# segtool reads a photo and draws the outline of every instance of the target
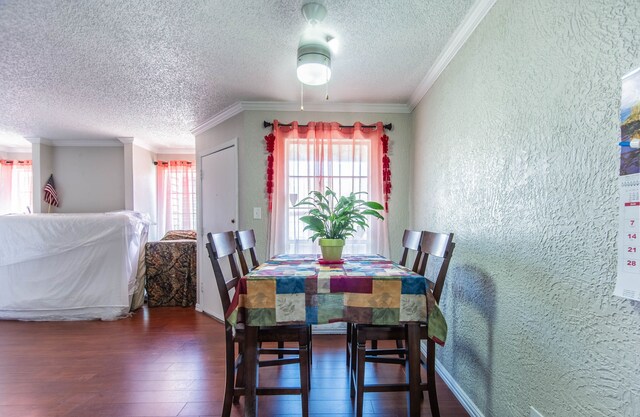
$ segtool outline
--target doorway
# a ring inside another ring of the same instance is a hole
[[[198,236],[198,304],[201,310],[219,319],[224,321],[224,314],[216,285],[215,278],[206,247],[207,240],[206,233],[216,233],[233,230],[237,230],[238,214],[238,161],[237,138],[199,154],[200,179],[200,211],[199,216],[200,232]],[[223,264],[223,272],[228,273],[224,268],[229,268]]]

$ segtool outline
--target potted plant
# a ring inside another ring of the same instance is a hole
[[[323,259],[327,261],[340,261],[345,239],[354,235],[358,228],[365,229],[368,225],[367,215],[383,220],[383,216],[378,212],[383,210],[383,206],[379,203],[372,201],[366,201],[359,198],[359,194],[367,194],[363,192],[351,192],[349,196],[338,197],[336,193],[327,187],[325,192],[313,191],[293,207],[309,207],[308,214],[299,219],[306,224],[304,231],[309,230],[314,234],[309,238],[313,241],[319,238],[319,244],[321,248]]]

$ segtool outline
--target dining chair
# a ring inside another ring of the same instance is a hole
[[[256,387],[257,395],[301,395],[303,416],[308,417],[309,375],[309,355],[308,346],[309,342],[308,329],[307,325],[284,325],[282,326],[263,326],[258,329],[258,359],[261,354],[285,354],[294,356],[281,359],[258,361],[259,367],[272,366],[298,363],[300,371],[300,388],[276,387]],[[227,312],[231,303],[230,291],[236,290],[241,277],[234,255],[237,250],[236,240],[233,232],[214,233],[208,233],[206,246],[213,269],[219,294],[222,302],[223,311]],[[243,356],[245,339],[244,334],[244,326],[240,322],[235,328],[235,332],[230,323],[225,320],[225,383],[222,416],[226,417],[230,416],[232,402],[236,402],[240,396],[244,394],[244,381]],[[296,342],[297,348],[278,349],[260,348],[262,342]],[[226,257],[230,272],[230,276],[225,277],[221,263]],[[235,344],[238,344],[238,357],[235,356]]]
[[[405,229],[402,240],[402,244],[403,252],[399,264],[406,267],[410,252],[415,252],[415,257],[412,266],[412,271],[417,273],[419,269],[422,256],[420,249],[420,244],[422,236],[422,232],[413,230]],[[346,352],[347,365],[350,366],[351,360],[352,344],[355,344],[353,328],[352,323],[347,323]],[[375,355],[375,351],[378,347],[377,340],[371,340],[372,355]],[[403,348],[402,340],[397,340],[396,345],[399,350]],[[404,353],[399,353],[398,356],[403,364]]]
[[[247,274],[252,270],[256,268],[260,265],[256,253],[256,239],[254,229],[247,229],[249,230],[236,231],[235,233],[237,245],[237,251],[243,276]],[[309,360],[311,365],[313,360],[312,349],[312,330],[311,325],[308,325],[309,339]],[[244,252],[248,252],[250,257],[252,266],[249,269]],[[278,348],[284,348],[284,342],[278,342]],[[284,354],[280,353],[277,358],[281,359],[284,357]]]
[[[239,260],[243,275],[247,274],[252,270],[259,266],[260,264],[256,255],[256,237],[253,229],[249,229],[235,232],[237,244],[237,251]],[[248,251],[252,263],[252,267],[249,269],[244,253]]]
[[[414,261],[412,267],[412,271],[418,272],[420,265],[420,261],[422,257],[422,253],[420,250],[420,245],[423,233],[424,232],[405,229],[402,241],[403,253],[399,264],[406,267],[408,259],[410,252],[414,252],[416,253]]]
[[[247,275],[250,271],[256,268],[260,265],[256,253],[256,241],[254,229],[249,229],[247,230],[237,231],[235,232],[237,247],[237,252],[240,265],[243,275]],[[245,256],[245,251],[248,251],[252,265],[250,269],[249,268]],[[278,342],[277,346],[281,349],[284,348],[284,342]],[[279,353],[278,358],[281,359],[285,356]]]
[[[365,385],[365,362],[390,363],[395,364],[403,362],[409,359],[409,352],[420,352],[420,346],[408,346],[403,348],[389,349],[366,349],[366,342],[374,340],[404,340],[407,344],[407,335],[406,326],[402,325],[387,326],[358,324],[353,326],[352,347],[351,356],[356,359],[352,362],[350,371],[351,381],[350,380],[351,395],[356,397],[356,416],[361,417],[364,397],[364,392],[387,392],[408,391],[412,388],[408,383],[396,384],[373,384]],[[423,231],[420,243],[421,258],[417,272],[429,281],[429,288],[437,302],[439,302],[451,257],[455,247],[453,240],[453,233],[446,234]],[[432,417],[440,417],[435,382],[435,343],[427,337],[427,324],[420,325],[420,339],[427,340],[427,348],[425,362],[427,377],[427,383],[420,382],[420,391],[428,391]],[[404,354],[406,358],[401,362],[395,357],[383,357],[387,355],[396,355]]]

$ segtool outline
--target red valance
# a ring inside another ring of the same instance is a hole
[[[343,126],[336,122],[312,122],[302,125],[295,121],[285,125],[280,125],[278,121],[274,119],[272,132],[264,137],[267,152],[266,185],[265,189],[267,196],[269,213],[273,206],[274,176],[277,169],[275,161],[276,138],[296,137],[303,139],[307,138],[348,139],[357,137],[373,139],[378,137],[382,145],[382,190],[384,197],[385,209],[388,213],[388,203],[392,189],[391,180],[390,159],[388,155],[389,145],[389,138],[384,132],[384,126],[382,122],[371,125],[366,125],[358,121],[352,126]]]
[[[0,165],[11,166],[11,165],[16,166],[32,166],[32,161],[30,160],[0,160]]]

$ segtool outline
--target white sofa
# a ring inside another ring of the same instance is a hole
[[[0,216],[0,319],[39,320],[77,320],[96,319],[111,320],[127,315],[130,310],[137,308],[143,303],[144,279],[144,259],[143,252],[148,233],[149,223],[145,216],[134,212],[114,212],[97,214],[44,214]]]

